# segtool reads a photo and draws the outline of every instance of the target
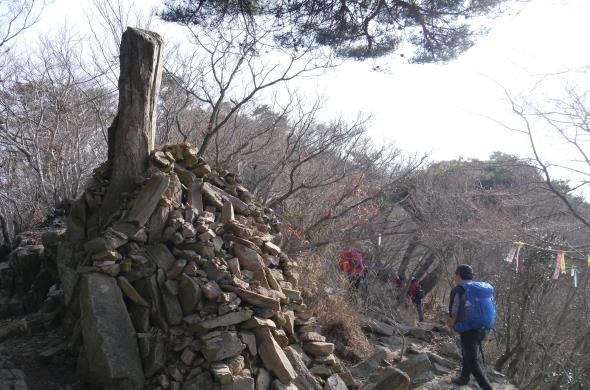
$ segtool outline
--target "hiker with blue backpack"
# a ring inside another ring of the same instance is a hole
[[[460,376],[453,379],[452,383],[460,386],[468,384],[472,374],[483,390],[493,390],[484,373],[483,368],[479,363],[478,358],[480,352],[483,359],[483,353],[481,349],[481,343],[484,339],[487,331],[494,327],[496,311],[493,295],[493,287],[485,282],[473,282],[473,270],[469,265],[463,264],[457,267],[455,273],[456,286],[451,290],[449,308],[449,325],[460,334],[462,349],[462,370]]]

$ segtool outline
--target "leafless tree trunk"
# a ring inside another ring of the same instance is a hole
[[[109,129],[108,142],[108,156],[111,167],[111,181],[101,213],[102,223],[106,222],[108,218],[119,206],[121,192],[128,192],[134,188],[137,178],[146,171],[150,151],[154,148],[156,125],[156,116],[155,107],[161,80],[162,65],[161,61],[163,42],[158,34],[144,30],[128,28],[123,35],[121,47],[119,86],[119,111],[112,125]]]

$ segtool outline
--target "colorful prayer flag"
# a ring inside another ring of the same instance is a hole
[[[508,255],[506,256],[505,261],[511,263],[512,263],[513,260],[515,256],[517,251],[517,247],[513,246],[510,250]]]
[[[517,247],[517,249],[515,257],[515,270],[518,274],[519,260],[519,254],[521,249],[524,245],[524,242],[520,241],[518,241],[517,243],[516,241]]]
[[[557,252],[556,255],[556,263],[554,272],[553,277],[554,280],[556,280],[559,278],[560,272],[561,260],[562,252]]]
[[[578,271],[576,266],[573,266],[571,271],[571,275],[573,278],[574,283],[574,287],[577,288],[578,286]]]

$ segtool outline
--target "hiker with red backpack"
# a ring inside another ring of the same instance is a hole
[[[347,273],[350,279],[351,283],[355,288],[359,287],[360,283],[366,272],[367,267],[363,261],[362,254],[359,249],[355,249],[351,251],[344,251],[340,252],[339,259],[339,269]]]
[[[458,386],[468,385],[471,375],[473,375],[483,390],[489,390],[493,389],[488,381],[478,360],[479,353],[484,358],[480,343],[484,340],[487,331],[494,327],[496,311],[493,295],[493,287],[486,282],[473,282],[473,270],[469,265],[463,264],[456,267],[455,276],[456,287],[451,290],[449,309],[449,325],[460,334],[462,349],[462,370],[460,375],[451,381]]]
[[[422,299],[424,296],[424,291],[418,282],[415,277],[412,277],[410,283],[408,287],[407,294],[415,306],[418,313],[420,323],[424,321]]]

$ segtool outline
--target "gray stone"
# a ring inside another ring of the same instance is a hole
[[[194,309],[196,305],[201,299],[202,295],[202,291],[199,285],[194,278],[185,274],[180,274],[179,297],[183,313],[186,315],[192,314]]]
[[[323,388],[323,390],[348,390],[347,386],[338,374],[333,374],[327,379]]]
[[[249,376],[235,376],[233,383],[222,385],[220,390],[255,390],[255,386],[254,379]]]
[[[235,220],[234,210],[233,207],[232,203],[227,200],[225,200],[222,207],[222,213],[221,211],[222,216],[221,219],[223,224],[228,224]]]
[[[275,311],[280,311],[280,301],[277,299],[265,296],[245,289],[237,288],[236,292],[240,298],[249,303],[255,306],[263,307],[271,309]]]
[[[319,383],[311,373],[307,367],[303,359],[296,349],[288,347],[283,350],[293,367],[297,375],[297,376],[293,382],[299,389],[311,389],[320,390],[321,386]]]
[[[153,324],[166,332],[168,329],[168,324],[164,314],[164,309],[160,292],[158,286],[156,275],[152,275],[151,277],[139,280],[134,283],[133,284],[139,293],[149,301],[151,310],[150,314],[150,318]]]
[[[247,347],[240,341],[236,332],[221,332],[212,337],[207,338],[204,340],[204,345],[201,351],[204,357],[209,361],[218,361],[238,355]]]
[[[164,342],[162,338],[158,335],[151,335],[147,338],[148,348],[147,355],[144,360],[144,364],[145,376],[149,378],[164,369],[166,364],[166,347]]]
[[[154,263],[160,268],[166,272],[172,267],[176,260],[174,256],[164,244],[160,243],[145,247],[145,256]]]
[[[295,379],[297,375],[290,362],[283,351],[273,337],[269,329],[265,327],[259,327],[254,329],[254,334],[255,334],[258,347],[258,351],[265,368],[272,372],[282,383],[287,384],[291,383]]]
[[[361,386],[360,390],[390,390],[394,389],[399,390],[408,390],[410,386],[410,379],[406,373],[394,367],[387,367],[371,375],[365,383]]]
[[[245,215],[249,215],[248,205],[235,196],[231,195],[219,188],[209,183],[203,183],[201,190],[205,198],[218,209],[222,209],[224,201],[229,201],[232,205],[235,211],[241,214]]]
[[[303,350],[308,353],[314,356],[326,356],[332,354],[334,351],[334,344],[323,342],[313,341],[311,342],[307,342],[303,343]]]
[[[201,189],[202,183],[196,181],[192,181],[188,187],[188,203],[193,209],[197,210],[199,214],[204,212],[203,199]]]
[[[170,183],[170,177],[163,175],[153,175],[143,187],[135,200],[131,209],[126,216],[127,221],[136,223],[140,226],[145,226],[150,217],[154,212],[164,193],[167,190]]]
[[[445,356],[452,359],[458,360],[462,360],[462,355],[460,350],[456,343],[455,343],[451,341],[447,342],[444,342],[439,346],[438,351],[442,356]]]
[[[388,355],[388,351],[384,348],[378,348],[370,357],[363,361],[350,368],[350,371],[353,376],[362,378],[368,376],[375,371],[380,367],[385,364]]]
[[[89,366],[91,376],[102,384],[115,384],[128,381],[135,387],[143,386],[144,376],[134,329],[126,309],[121,292],[114,278],[95,273],[83,275],[81,285],[80,298],[81,322],[85,349],[88,361],[93,363]]]
[[[207,283],[201,288],[205,297],[211,301],[216,301],[221,295],[223,293],[218,284],[214,281],[210,281]]]
[[[169,214],[170,210],[170,206],[164,202],[160,202],[160,204],[150,218],[148,242],[151,244],[155,244],[161,241],[166,224]]]
[[[403,371],[406,372],[411,379],[413,384],[417,385],[428,381],[434,379],[433,367],[428,357],[427,353],[419,353],[412,355],[407,355],[406,359],[397,365],[398,368]]]
[[[140,333],[148,332],[150,327],[149,321],[150,317],[150,308],[131,303],[129,306],[129,311],[130,317],[136,331]]]
[[[269,390],[271,385],[272,381],[270,374],[266,369],[262,367],[258,369],[258,373],[256,377],[255,388],[257,390]]]
[[[281,252],[281,248],[276,245],[270,242],[264,242],[263,249],[265,252],[273,256],[278,256]]]
[[[145,300],[124,276],[118,276],[117,279],[117,283],[119,287],[128,298],[132,301],[141,306],[148,307],[150,306]]]
[[[214,378],[222,385],[224,385],[232,383],[234,379],[232,374],[228,366],[221,362],[215,362],[211,364],[210,369],[212,373]]]
[[[157,279],[161,294],[164,311],[167,319],[168,324],[173,325],[178,325],[182,323],[183,313],[179,300],[177,296],[170,292],[166,286],[166,277],[163,270],[159,269]]]
[[[259,281],[261,286],[265,288],[270,288],[269,284],[266,278],[263,261],[260,255],[255,251],[248,247],[241,244],[235,243],[233,247],[235,253],[238,258],[240,265],[241,269],[250,271],[254,273],[255,279]]]
[[[419,328],[410,328],[404,332],[404,335],[408,337],[412,337],[421,340],[429,342],[431,341],[433,336],[433,332]]]
[[[193,378],[185,382],[182,386],[181,390],[213,390],[213,380],[209,372],[205,371],[197,375]]]
[[[370,332],[387,336],[392,336],[396,333],[394,327],[388,324],[372,319],[366,319],[362,324],[363,329],[370,331]]]
[[[213,319],[203,321],[196,324],[190,327],[191,330],[195,330],[199,331],[206,330],[211,330],[217,327],[220,327],[234,325],[244,322],[252,317],[253,311],[249,309],[244,309],[246,310],[242,310],[226,314]]]
[[[258,354],[257,350],[256,341],[254,334],[252,332],[244,330],[239,332],[239,336],[242,341],[246,345],[251,356],[255,358]]]
[[[286,385],[277,379],[276,379],[272,382],[271,387],[271,389],[274,390],[299,390],[298,387],[291,383],[291,384]]]

